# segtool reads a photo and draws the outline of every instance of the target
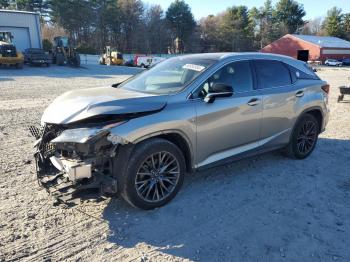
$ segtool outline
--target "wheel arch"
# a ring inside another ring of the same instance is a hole
[[[322,112],[322,108],[318,106],[313,106],[315,107],[310,107],[306,109],[305,109],[300,113],[295,122],[291,133],[290,135],[290,139],[291,137],[297,124],[302,117],[306,114],[310,114],[315,117],[318,122],[319,126],[319,132],[323,131],[322,130],[323,123],[324,119],[324,116]]]
[[[308,110],[303,113],[303,115],[308,114],[312,115],[313,116],[314,116],[317,121],[319,125],[319,132],[323,131],[322,130],[323,122],[323,116],[322,112],[320,108],[313,108],[315,109]]]
[[[192,172],[193,170],[193,164],[194,150],[189,138],[184,134],[180,131],[174,130],[169,130],[165,131],[162,131],[150,134],[144,137],[140,138],[132,143],[137,144],[143,141],[153,138],[161,138],[166,140],[174,144],[180,149],[184,156],[186,165],[186,171],[188,172]]]

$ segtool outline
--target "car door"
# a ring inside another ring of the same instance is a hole
[[[278,147],[284,144],[288,143],[293,121],[295,117],[295,103],[298,98],[303,95],[303,90],[296,87],[292,82],[290,70],[288,65],[280,61],[274,60],[254,60],[255,69],[258,81],[258,89],[262,91],[263,107],[263,116],[261,134],[261,142],[264,148]]]
[[[196,105],[197,149],[197,157],[196,159],[197,167],[203,166],[247,151],[257,146],[257,142],[260,137],[260,132],[262,117],[262,97],[259,91],[255,89],[255,83],[253,75],[252,66],[250,61],[246,60],[229,63],[225,65],[205,81],[194,94],[194,98],[196,98]],[[231,97],[226,97],[216,98],[213,103],[206,103],[203,98],[210,92],[210,88],[214,83],[218,83],[232,86],[234,93]]]

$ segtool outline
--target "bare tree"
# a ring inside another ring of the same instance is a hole
[[[321,17],[317,17],[317,18],[310,20],[307,22],[300,32],[303,34],[314,35],[322,35],[324,34],[323,29],[323,18]]]

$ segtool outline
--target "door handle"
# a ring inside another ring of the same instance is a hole
[[[304,95],[304,91],[299,91],[294,95],[297,97],[302,97]]]
[[[247,104],[250,106],[254,106],[259,104],[260,102],[261,101],[257,98],[254,98],[250,100]]]

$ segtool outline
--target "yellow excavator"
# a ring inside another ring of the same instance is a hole
[[[110,46],[106,46],[105,53],[100,57],[99,62],[102,65],[123,65],[124,61],[123,58],[123,54],[115,50],[112,50]]]
[[[13,37],[14,38],[11,32],[1,31],[0,32],[0,65],[9,65],[16,66],[16,68],[23,68],[24,61],[24,57],[22,53],[21,52],[17,52],[16,48],[12,41]]]

